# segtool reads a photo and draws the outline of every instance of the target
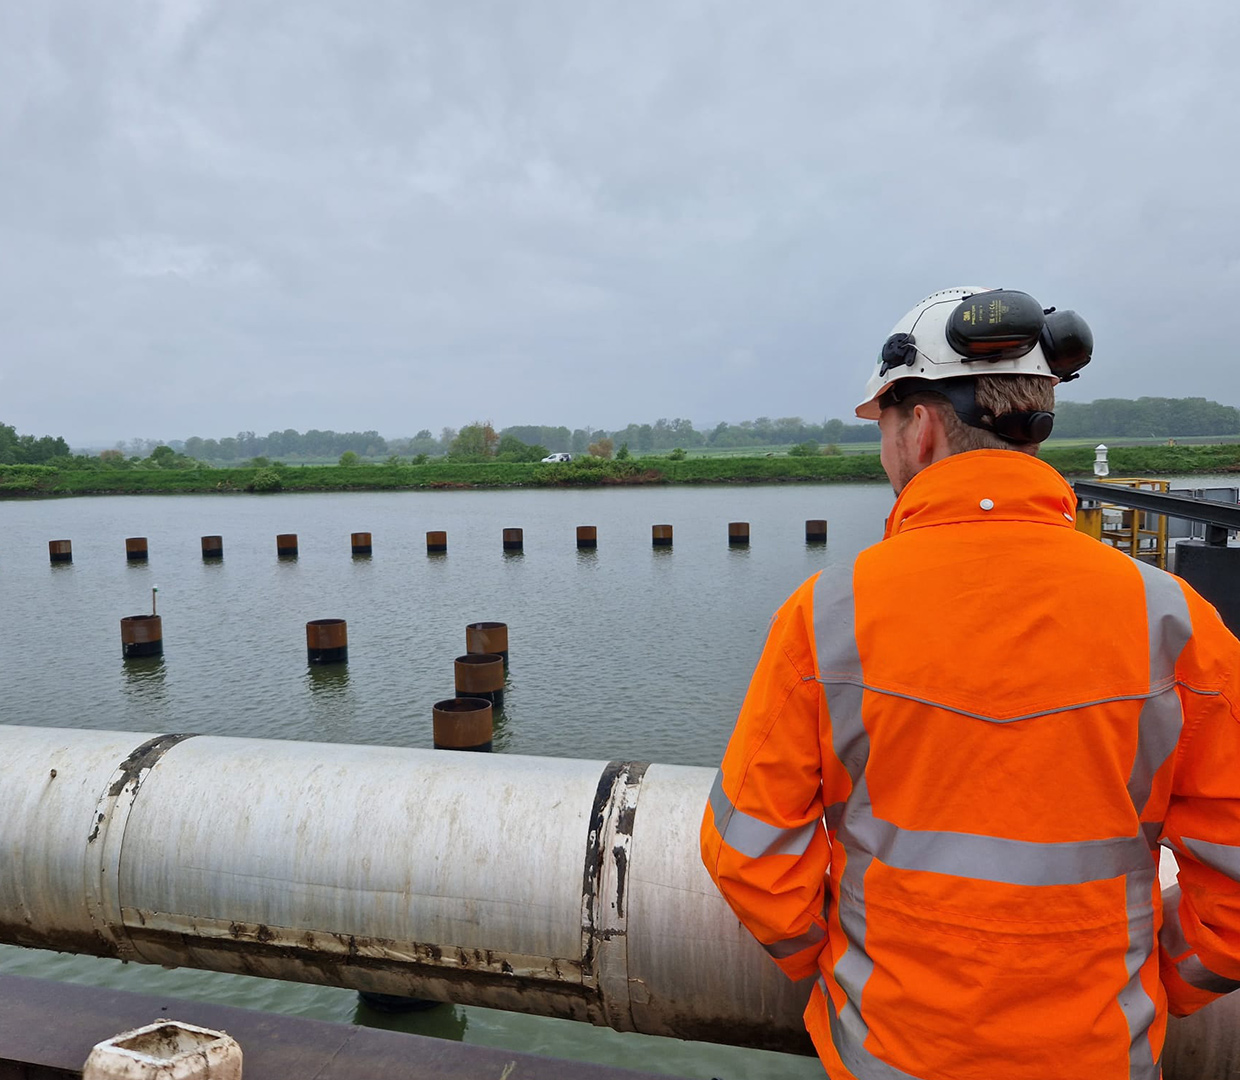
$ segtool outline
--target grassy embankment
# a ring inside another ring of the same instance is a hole
[[[582,460],[567,464],[429,462],[422,465],[307,466],[258,469],[252,467],[185,469],[150,468],[61,470],[45,466],[0,466],[0,496],[43,496],[89,494],[190,493],[243,493],[249,490],[298,491],[393,490],[598,486],[646,484],[845,482],[885,480],[877,453],[806,457],[689,457],[683,460],[651,457],[626,461]],[[1114,447],[1109,456],[1112,476],[1145,476],[1240,472],[1240,444]],[[1043,449],[1042,457],[1067,476],[1092,476],[1092,446],[1049,446]]]

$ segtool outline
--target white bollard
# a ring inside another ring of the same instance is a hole
[[[1108,450],[1105,444],[1099,444],[1095,449],[1096,458],[1093,467],[1094,474],[1099,477],[1106,477],[1109,475]]]
[[[116,1036],[98,1044],[93,1048],[84,1066],[83,1080],[242,1080],[242,1052],[237,1042],[225,1033],[170,1020],[162,1020]]]

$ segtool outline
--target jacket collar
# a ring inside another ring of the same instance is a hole
[[[972,521],[1024,521],[1075,528],[1077,498],[1070,486],[1053,467],[1023,452],[1000,450],[979,450],[950,456],[925,468],[906,485],[887,520],[884,539],[910,529]]]

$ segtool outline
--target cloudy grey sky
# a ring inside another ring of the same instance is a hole
[[[613,428],[678,415],[702,424],[760,416],[848,417],[890,325],[927,292],[954,284],[1004,285],[1083,313],[1096,331],[1096,360],[1065,397],[1200,395],[1240,406],[1235,324],[1240,301],[1237,119],[1240,6],[1232,1],[1008,3],[644,0],[356,0],[0,0],[0,419],[25,432],[63,434],[75,445],[294,428],[370,429],[393,437],[478,420]]]

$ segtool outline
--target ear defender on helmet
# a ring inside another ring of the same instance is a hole
[[[1074,310],[1059,311],[1051,307],[1046,312],[1045,324],[1040,334],[1040,344],[1050,370],[1062,383],[1079,377],[1079,372],[1092,358],[1093,336],[1088,324]]]
[[[993,290],[973,295],[961,301],[950,314],[944,330],[948,344],[967,363],[984,360],[991,362],[1022,357],[1032,351],[1039,342],[1046,320],[1041,304],[1028,294],[1012,290]]]
[[[1094,338],[1086,322],[1074,312],[1045,307],[1025,291],[962,285],[932,293],[904,315],[891,330],[870,373],[863,398],[854,413],[862,419],[877,420],[892,388],[917,380],[940,383],[953,379],[1024,375],[1045,377],[1053,382],[1070,381],[1091,360]],[[997,434],[1013,442],[1038,442],[1049,434],[1050,414],[1016,414]],[[980,425],[995,431],[992,417],[987,417]],[[893,396],[910,393],[906,385]]]

